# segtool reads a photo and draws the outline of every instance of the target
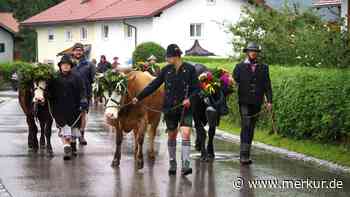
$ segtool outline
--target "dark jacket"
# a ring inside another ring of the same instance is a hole
[[[249,60],[248,60],[236,65],[233,73],[233,77],[238,85],[238,90],[239,104],[246,104],[261,105],[264,101],[264,96],[266,96],[268,102],[272,103],[272,93],[271,82],[269,74],[269,69],[268,65],[262,64],[257,64],[255,72],[252,71]]]
[[[84,58],[82,58],[79,62],[73,69],[73,71],[77,73],[82,79],[84,83],[87,97],[90,98],[92,97],[92,84],[93,84],[96,72],[96,69],[94,65],[90,62]]]
[[[112,68],[111,63],[107,61],[103,63],[101,62],[99,62],[97,68],[97,72],[102,73],[106,72],[107,70]]]
[[[160,74],[137,96],[138,100],[141,100],[151,94],[155,91],[165,82],[165,93],[163,109],[166,112],[175,106],[180,105],[183,101],[185,99],[199,92],[200,91],[199,87],[199,83],[196,74],[195,68],[191,64],[184,62],[177,72],[174,65],[168,65],[161,69]]]
[[[86,102],[86,94],[85,87],[83,81],[80,76],[73,72],[69,74],[64,76],[61,72],[58,76],[49,86],[50,92],[50,100],[52,108],[52,112],[56,122],[59,127],[62,127],[66,125],[72,126],[74,122],[78,117],[80,113],[80,105],[82,102]],[[79,126],[79,122],[78,124],[73,126]]]

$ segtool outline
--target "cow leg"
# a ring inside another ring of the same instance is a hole
[[[160,116],[159,119],[155,122],[151,124],[151,127],[149,133],[149,138],[150,136],[149,143],[149,147],[148,156],[150,160],[155,160],[155,157],[154,142],[157,131],[158,125],[160,120]]]
[[[39,147],[37,137],[38,129],[35,122],[34,116],[28,115],[26,119],[29,128],[28,139],[28,147],[30,151],[37,152]]]
[[[197,136],[198,134],[197,138],[198,138],[200,143],[199,146],[200,146],[201,158],[202,161],[206,161],[207,159],[207,150],[205,144],[206,146],[206,131],[204,127],[202,126],[198,126],[196,130],[197,130]]]
[[[196,126],[196,135],[195,146],[195,150],[199,151],[200,153],[201,149],[201,141],[200,137],[201,133],[200,134],[201,130],[200,132],[199,130]]]
[[[121,155],[121,148],[123,137],[123,133],[121,129],[117,128],[116,129],[116,148],[113,161],[112,162],[112,167],[119,167],[120,163]]]
[[[143,156],[143,147],[145,131],[147,124],[146,126],[146,121],[145,119],[141,119],[139,125],[137,135],[137,165],[137,169],[142,169],[144,165]]]
[[[48,118],[45,129],[45,134],[47,145],[47,153],[49,157],[52,157],[53,155],[53,149],[51,143],[52,127],[53,120],[50,118]]]
[[[46,142],[45,138],[46,130],[46,121],[42,120],[38,121],[40,122],[40,149],[45,149],[46,147]]]
[[[214,160],[215,158],[214,146],[213,141],[216,131],[216,125],[211,125],[209,126],[208,137],[209,135],[207,149],[208,155],[208,159],[210,160]]]

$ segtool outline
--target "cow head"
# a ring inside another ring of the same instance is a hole
[[[47,87],[47,82],[45,81],[35,81],[33,85],[33,90],[34,94],[33,101],[35,104],[42,104],[42,106],[45,102],[45,94]]]
[[[118,114],[120,109],[125,105],[125,97],[128,91],[127,86],[126,84],[121,81],[113,88],[108,90],[104,90],[103,94],[106,100],[105,113],[105,117],[108,119],[113,120],[118,118]]]

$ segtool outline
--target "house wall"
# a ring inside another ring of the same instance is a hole
[[[202,47],[220,56],[228,56],[233,54],[232,46],[231,44],[232,36],[228,32],[228,26],[239,19],[241,12],[241,8],[245,3],[239,0],[216,0],[216,3],[212,5],[208,4],[206,0],[185,0],[178,3],[172,7],[164,11],[160,17],[155,17],[153,22],[154,30],[158,34],[155,38],[161,45],[166,46],[171,43],[175,43],[179,44],[183,51],[190,49],[193,44],[195,39],[190,37],[190,23],[203,23],[203,37],[198,40]]]
[[[346,21],[346,25],[348,25],[349,21],[348,15],[349,9],[349,4],[348,0],[342,0],[341,3],[342,1],[341,10],[341,16],[342,18],[346,18],[345,23]]]
[[[96,39],[95,31],[95,27],[94,23],[88,23],[84,24],[64,25],[47,26],[36,27],[36,31],[38,36],[38,62],[45,62],[52,61],[55,65],[58,61],[57,54],[62,51],[73,46],[75,42],[80,42],[84,44],[93,44]],[[88,35],[86,40],[81,40],[80,34],[80,30],[83,25],[87,28]],[[73,35],[72,40],[66,40],[66,29],[71,29]],[[48,33],[50,28],[51,28],[54,34],[54,40],[49,41],[48,37]],[[94,53],[93,48],[91,53]]]
[[[43,62],[52,61],[56,64],[58,61],[56,55],[60,52],[70,47],[76,42],[80,42],[93,45],[90,58],[95,58],[98,60],[101,55],[106,55],[110,62],[114,56],[120,57],[120,62],[124,63],[132,57],[132,53],[135,47],[135,30],[132,37],[127,37],[126,30],[126,26],[123,22],[130,24],[137,27],[137,44],[149,41],[154,41],[160,44],[164,47],[172,43],[177,43],[184,52],[192,47],[196,38],[190,38],[190,23],[199,23],[203,24],[203,36],[198,39],[202,47],[220,56],[228,56],[233,55],[231,42],[232,36],[228,31],[228,26],[239,19],[241,12],[241,6],[247,3],[246,1],[238,0],[216,0],[215,4],[208,4],[206,0],[184,0],[167,9],[158,17],[135,19],[96,22],[68,25],[55,25],[51,27],[45,26],[36,28],[38,35],[38,61]],[[80,28],[85,25],[88,29],[88,39],[83,42],[80,38]],[[102,35],[102,29],[103,25],[109,25],[109,36],[106,40]],[[72,41],[67,41],[65,33],[67,28],[72,29],[73,35]],[[48,28],[53,28],[55,38],[52,42],[48,40]]]
[[[5,52],[1,53],[0,54],[0,62],[6,62],[13,61],[14,49],[14,42],[13,37],[9,32],[4,30],[5,29],[0,28],[0,44],[3,43],[5,44]]]

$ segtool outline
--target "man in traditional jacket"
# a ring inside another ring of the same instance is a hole
[[[172,44],[168,46],[166,54],[167,60],[169,64],[163,68],[158,76],[141,92],[133,100],[134,104],[151,94],[155,91],[164,83],[165,90],[164,105],[163,104],[164,118],[166,123],[168,135],[168,147],[170,168],[169,169],[169,175],[176,175],[177,166],[176,155],[176,142],[179,126],[182,133],[182,148],[181,152],[182,164],[182,175],[187,175],[192,173],[192,169],[190,165],[191,135],[192,119],[192,112],[190,106],[191,105],[190,98],[195,94],[199,92],[199,83],[197,78],[195,69],[191,64],[184,62],[181,57],[182,52],[176,44]]]
[[[92,84],[93,84],[96,72],[96,68],[92,63],[87,60],[84,54],[84,45],[80,43],[76,43],[73,47],[73,58],[76,63],[76,65],[73,69],[73,71],[77,73],[81,78],[83,81],[85,86],[86,94],[89,104],[92,98]],[[82,114],[81,126],[80,127],[81,136],[79,139],[80,144],[83,145],[87,145],[87,142],[85,138],[85,130],[87,123],[87,114],[88,110]]]
[[[51,94],[52,110],[54,118],[59,129],[59,133],[62,138],[64,145],[64,160],[70,160],[72,155],[76,153],[76,138],[80,137],[79,126],[80,128],[80,114],[88,110],[88,105],[88,100],[87,102],[85,87],[82,79],[76,73],[72,72],[72,68],[74,67],[74,63],[72,61],[70,56],[64,55],[58,65],[60,70],[58,76],[50,85]]]
[[[255,43],[249,43],[247,47],[242,51],[246,54],[246,58],[242,63],[237,64],[233,72],[233,77],[236,82],[238,86],[238,101],[240,110],[241,120],[241,128],[240,161],[241,165],[248,165],[252,163],[250,156],[250,152],[256,124],[261,107],[264,102],[265,96],[267,101],[266,105],[269,111],[272,109],[272,91],[268,65],[264,64],[257,59],[258,53],[261,52],[260,46]]]

